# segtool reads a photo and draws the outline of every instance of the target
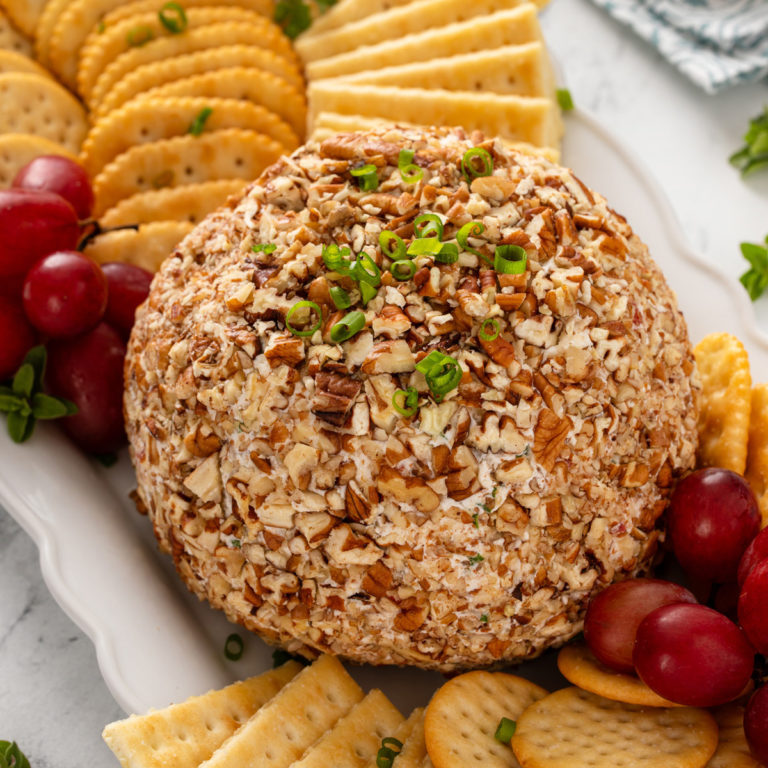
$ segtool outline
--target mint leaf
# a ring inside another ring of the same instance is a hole
[[[25,358],[24,363],[31,365],[35,371],[34,390],[40,389],[42,385],[47,363],[47,354],[44,346],[39,345],[29,350]]]
[[[22,405],[24,404],[24,399],[11,393],[11,394],[0,393],[0,412],[4,412],[8,413],[14,411],[20,410]]]
[[[30,364],[25,362],[18,370],[13,379],[12,388],[14,394],[26,398],[30,397],[34,386],[35,374],[34,367]]]
[[[33,395],[31,403],[32,414],[36,419],[45,420],[60,418],[77,412],[76,406],[69,401],[42,393],[37,393]]]
[[[745,145],[735,152],[729,158],[729,162],[741,171],[743,178],[763,168],[768,167],[768,107],[765,107],[763,113],[752,119],[744,136]]]
[[[21,443],[26,441],[31,435],[34,428],[35,420],[31,415],[23,413],[19,411],[14,411],[7,414],[7,426],[10,437],[16,443]]]
[[[745,242],[740,244],[742,256],[750,265],[750,269],[740,276],[740,281],[747,291],[752,301],[760,297],[768,287],[768,248],[752,243]]]
[[[16,743],[0,740],[0,768],[30,768],[30,764],[27,758],[21,751]]]

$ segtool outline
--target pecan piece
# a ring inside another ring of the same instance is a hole
[[[560,418],[551,410],[545,408],[540,412],[535,429],[533,451],[535,457],[538,462],[545,470],[549,471],[553,469],[555,462],[572,426],[572,422],[568,417]]]
[[[284,364],[294,367],[305,358],[305,351],[303,339],[287,335],[280,335],[276,334],[270,340],[264,351],[265,356],[273,369],[279,365]]]
[[[361,388],[361,383],[349,377],[320,370],[315,377],[316,391],[312,407],[313,413],[328,422],[337,426],[342,426],[345,422],[348,415]]]
[[[350,484],[347,485],[345,497],[345,508],[347,517],[357,522],[365,522],[371,517],[371,504]]]
[[[420,512],[429,513],[435,510],[439,506],[440,498],[426,483],[422,478],[414,477],[403,477],[395,470],[385,465],[381,469],[377,482],[377,488],[382,494],[392,496],[399,501],[414,505]]]
[[[380,598],[384,596],[393,583],[393,575],[389,568],[380,561],[378,561],[368,569],[362,581],[362,589],[375,597]]]

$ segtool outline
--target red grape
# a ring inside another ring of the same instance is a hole
[[[751,571],[744,582],[738,604],[738,619],[749,640],[757,651],[764,655],[768,655],[768,558],[757,564]]]
[[[26,354],[35,342],[35,332],[26,317],[20,300],[0,295],[0,327],[3,331],[0,335],[0,381],[11,378],[22,363]]]
[[[715,706],[732,700],[742,693],[750,678],[754,662],[754,652],[740,628],[717,611],[701,605],[678,604],[664,606],[653,611],[638,626],[633,659],[638,676],[656,693],[674,702],[689,706]]]
[[[768,558],[768,528],[765,528],[755,537],[745,551],[740,561],[737,574],[738,584],[742,586],[752,568],[761,561]]]
[[[54,155],[43,155],[32,160],[19,171],[12,183],[12,187],[36,190],[46,190],[58,194],[70,203],[81,220],[89,218],[93,207],[94,197],[89,177],[85,169],[76,162],[66,157]]]
[[[101,265],[109,285],[109,296],[105,319],[110,324],[128,336],[134,323],[136,309],[147,297],[153,276],[150,272],[139,267],[125,263],[115,262]]]
[[[17,189],[0,189],[0,264],[0,275],[3,279],[23,277],[38,259],[57,250],[73,250],[78,242],[80,231],[76,212],[72,206],[60,196],[48,191]]]
[[[56,340],[49,344],[48,354],[47,389],[52,394],[72,400],[78,408],[78,414],[61,419],[59,423],[76,444],[88,452],[99,454],[114,452],[125,442],[122,408],[124,344],[118,332],[105,323],[101,323],[96,328],[84,335],[70,339]]]
[[[107,280],[100,267],[90,259],[78,251],[62,251],[45,256],[33,266],[26,276],[23,288],[24,308],[29,319],[36,328],[52,337],[74,336],[95,327],[103,317],[107,305],[108,291]]]
[[[634,673],[632,654],[638,625],[648,613],[661,606],[676,603],[697,603],[694,595],[686,589],[671,582],[653,579],[634,579],[613,584],[591,599],[585,616],[584,635],[588,646],[598,660],[606,666],[617,671]]]
[[[755,758],[763,764],[768,765],[768,685],[764,685],[755,692],[747,703],[744,719],[744,730],[747,741]]]
[[[744,551],[759,530],[760,516],[753,492],[743,477],[729,470],[717,468],[708,468],[692,473],[679,482],[672,496],[669,512],[669,531],[673,550],[682,567],[693,576],[718,583],[735,580],[739,561]]]

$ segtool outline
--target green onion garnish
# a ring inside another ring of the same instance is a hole
[[[179,34],[185,31],[188,25],[188,20],[185,12],[182,6],[176,2],[166,2],[161,8],[158,14],[159,19],[163,26],[172,34]]]
[[[286,328],[293,334],[300,337],[308,337],[313,335],[322,325],[322,310],[317,304],[311,301],[303,300],[293,305],[287,314],[285,320]],[[317,316],[317,322],[309,328],[302,330],[294,328],[289,322],[295,313],[300,312],[303,314],[306,309],[307,319],[305,322],[309,322],[311,316],[311,312],[315,312]]]
[[[415,365],[416,370],[424,374],[425,374],[434,366],[438,365],[446,358],[451,359],[451,358],[438,350],[432,350],[431,352]]]
[[[559,107],[564,111],[570,111],[574,109],[574,103],[570,92],[567,88],[556,89],[556,97]]]
[[[474,566],[475,565],[481,563],[485,559],[480,553],[473,555],[468,558],[470,565]]]
[[[377,753],[376,762],[377,768],[392,768],[395,758],[399,755],[403,745],[398,739],[390,737],[382,739],[381,746]]]
[[[390,272],[396,280],[403,282],[411,279],[415,275],[417,268],[414,262],[409,259],[402,260],[393,262],[390,268]]]
[[[233,661],[237,661],[242,657],[244,650],[244,643],[242,637],[236,633],[232,633],[227,638],[225,642],[224,651],[226,658]]]
[[[469,237],[478,237],[484,233],[486,227],[480,222],[469,222],[463,225],[457,233],[456,238],[459,244],[464,251],[471,253],[490,264],[492,263],[489,258],[479,251],[471,247],[468,243]]]
[[[260,243],[252,246],[251,250],[256,253],[262,252],[268,255],[274,252],[277,248],[276,244],[272,243]]]
[[[378,288],[367,282],[359,282],[358,286],[361,294],[361,299],[364,306],[373,298],[378,294]]]
[[[340,247],[335,243],[323,247],[322,252],[322,258],[327,268],[342,275],[349,276],[354,268],[354,261],[345,257],[351,255],[351,250],[347,247]]]
[[[501,743],[509,745],[516,730],[516,721],[514,721],[505,717],[502,717],[499,723],[496,731],[494,735],[494,738]]]
[[[444,227],[443,222],[437,214],[426,213],[418,216],[414,221],[414,233],[417,238],[429,238],[434,237],[442,241]]]
[[[212,113],[213,109],[209,107],[203,107],[188,128],[188,134],[195,136],[200,136],[204,130],[205,124]]]
[[[425,375],[426,381],[435,399],[440,398],[457,387],[463,375],[461,367],[455,359],[437,350],[432,350],[426,357],[416,364],[416,369]]]
[[[398,158],[398,168],[400,172],[402,180],[409,184],[417,183],[423,178],[424,172],[419,166],[413,163],[413,159],[415,154],[413,150],[400,150]]]
[[[338,286],[332,286],[329,291],[332,300],[337,309],[345,309],[351,307],[351,300],[349,294],[342,288]]]
[[[352,273],[353,278],[362,283],[368,283],[375,287],[381,284],[381,270],[369,254],[363,252],[359,254]]]
[[[126,38],[128,45],[132,47],[140,47],[151,41],[155,36],[153,29],[148,26],[137,26],[128,31]]]
[[[479,335],[482,340],[489,341],[495,340],[500,335],[500,329],[498,321],[494,318],[487,318],[482,323],[479,331]],[[486,330],[489,325],[492,330],[489,332]]]
[[[425,255],[434,255],[440,252],[442,245],[441,241],[436,237],[430,237],[426,238],[419,238],[412,241],[407,250],[407,254],[409,258]]]
[[[411,418],[418,410],[418,391],[413,387],[408,387],[408,390],[397,390],[392,397],[392,404],[395,410],[401,415],[406,418]],[[400,404],[399,400],[403,402]]]
[[[364,191],[372,191],[377,189],[379,184],[377,169],[375,165],[371,164],[367,164],[359,168],[351,170],[350,173],[353,177],[357,178],[360,189]]]
[[[365,324],[365,316],[363,312],[356,310],[349,313],[331,327],[330,332],[330,338],[335,343],[341,343],[351,338],[364,328]]]
[[[302,32],[309,28],[312,22],[311,11],[307,3],[302,0],[281,0],[276,4],[273,19],[281,27],[283,31],[289,38],[294,39]]]
[[[459,249],[457,245],[453,243],[442,243],[440,250],[435,256],[435,261],[446,264],[452,264],[457,262],[459,257]]]
[[[499,245],[496,249],[494,259],[494,269],[501,274],[521,274],[525,272],[527,261],[527,255],[525,250],[521,247],[517,245]]]
[[[462,172],[469,184],[475,178],[490,176],[493,171],[493,159],[487,150],[479,147],[475,147],[467,151],[463,156],[461,163]]]
[[[406,251],[406,246],[404,242],[398,235],[393,232],[384,230],[380,233],[379,240],[379,244],[383,254],[390,259],[395,261],[408,258]]]
[[[489,619],[488,614],[482,614],[480,618],[481,623],[488,623]]]

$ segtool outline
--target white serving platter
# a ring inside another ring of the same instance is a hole
[[[56,601],[93,641],[103,677],[118,703],[127,712],[144,712],[270,668],[272,650],[193,597],[176,576],[169,558],[158,552],[148,520],[137,514],[128,496],[135,483],[126,451],[117,466],[105,470],[75,450],[53,425],[40,425],[30,442],[17,447],[0,428],[0,502],[37,543],[43,576]],[[754,380],[768,380],[768,338],[759,331],[746,293],[734,278],[720,274],[691,252],[664,196],[633,156],[586,114],[577,110],[568,115],[563,160],[591,187],[605,195],[614,209],[626,216],[637,233],[644,239],[678,296],[694,342],[709,333],[726,330],[738,336],[749,350]],[[403,711],[425,703],[442,678],[439,674],[410,669],[360,667],[351,670],[364,687],[381,687]],[[552,687],[560,684],[551,653],[518,669],[520,674]],[[240,662],[228,662],[223,653],[225,638],[235,630],[245,639],[245,652]]]

